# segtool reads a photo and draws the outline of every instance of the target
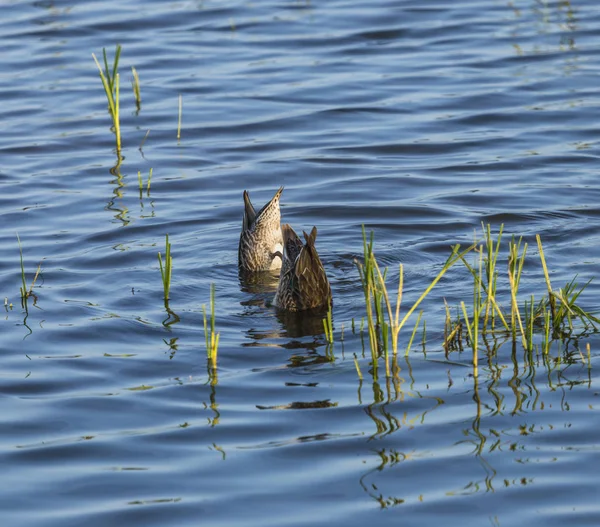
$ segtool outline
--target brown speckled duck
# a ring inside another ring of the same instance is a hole
[[[276,269],[280,269],[282,265],[282,234],[280,224],[280,197],[284,187],[280,187],[274,196],[257,214],[246,190],[243,194],[244,202],[244,214],[238,254],[238,264],[241,271],[264,271]]]
[[[276,307],[290,311],[301,311],[311,309],[327,307],[332,300],[331,289],[324,269],[315,247],[315,242],[317,234],[317,230],[315,226],[308,235],[304,231],[305,245],[287,223],[281,226],[283,238],[283,253],[282,258],[283,262],[276,294],[274,301]]]

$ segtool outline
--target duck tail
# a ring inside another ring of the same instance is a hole
[[[244,205],[244,213],[243,220],[242,231],[248,230],[254,222],[256,218],[256,212],[250,200],[248,192],[245,189],[243,193]]]

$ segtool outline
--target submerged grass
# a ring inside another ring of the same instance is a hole
[[[212,368],[216,370],[217,364],[217,358],[220,333],[215,333],[215,284],[212,282],[210,290],[210,321],[207,320],[206,305],[202,304],[203,313],[204,329],[207,357]]]
[[[94,54],[92,53],[93,58],[97,65],[108,103],[109,109],[109,113],[112,119],[116,138],[116,145],[117,153],[120,153],[121,149],[120,119],[119,114],[120,109],[119,96],[119,81],[118,64],[121,52],[121,45],[117,44],[113,64],[112,71],[109,66],[105,47],[103,49],[103,54],[104,70]]]
[[[160,252],[158,252],[158,258],[161,274],[163,286],[164,294],[164,300],[166,305],[169,300],[170,290],[172,271],[172,267],[171,244],[169,241],[169,236],[167,233],[166,238],[165,259],[164,266],[163,263],[162,257]]]

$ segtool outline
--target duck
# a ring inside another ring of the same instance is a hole
[[[303,231],[305,242],[304,244],[289,224],[281,225],[283,240],[282,265],[277,290],[273,304],[278,308],[294,312],[329,307],[332,301],[331,288],[325,270],[317,252],[315,245],[317,234],[317,228],[313,227],[309,235]]]
[[[261,208],[257,214],[252,204],[249,194],[245,189],[243,193],[244,209],[242,228],[239,244],[238,257],[238,265],[240,270],[253,272],[260,271],[279,270],[282,265],[282,257],[283,241],[281,228],[280,199],[284,187],[280,187],[271,200]]]

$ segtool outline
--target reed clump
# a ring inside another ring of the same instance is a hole
[[[207,319],[206,305],[202,304],[205,341],[207,353],[207,357],[213,370],[217,368],[217,358],[220,333],[216,333],[215,326],[215,284],[212,282],[210,290],[210,320]]]
[[[474,374],[477,375],[478,352],[481,341],[487,337],[511,339],[514,345],[518,340],[526,351],[532,352],[537,345],[535,341],[539,341],[542,352],[547,354],[554,339],[560,341],[569,338],[578,338],[592,331],[597,331],[600,319],[579,305],[578,300],[590,281],[581,286],[576,282],[577,276],[558,290],[552,288],[540,235],[536,236],[538,251],[545,282],[545,292],[537,295],[531,294],[521,300],[519,293],[527,255],[528,245],[523,239],[512,237],[507,246],[505,277],[508,288],[503,291],[498,290],[502,273],[498,261],[504,227],[502,224],[496,238],[492,237],[491,226],[482,224],[484,239],[476,249],[477,259],[471,264],[464,258],[460,259],[473,277],[473,303],[469,310],[464,301],[460,303],[460,310],[455,320],[451,321],[450,310],[446,305],[446,325],[444,346],[447,353],[469,346],[473,351]]]
[[[116,145],[117,153],[120,153],[121,149],[120,117],[119,86],[119,81],[118,64],[121,52],[121,45],[117,44],[112,68],[109,68],[106,50],[107,49],[103,48],[103,56],[104,70],[94,54],[92,53],[93,58],[98,68],[100,76],[108,102],[109,112],[112,120],[116,138]]]
[[[399,333],[413,313],[448,270],[474,248],[474,245],[460,252],[460,245],[453,246],[451,254],[437,275],[401,319],[400,312],[402,301],[404,282],[403,265],[399,264],[399,281],[396,296],[396,302],[394,307],[386,284],[387,268],[382,272],[375,256],[373,248],[373,233],[367,238],[364,224],[362,229],[363,239],[363,262],[355,261],[359,274],[364,295],[366,315],[374,378],[377,378],[378,358],[383,352],[386,374],[387,378],[391,375],[389,342],[391,341],[391,348],[393,356],[397,356]],[[412,334],[407,352],[414,338],[421,318],[420,314]]]
[[[373,379],[378,380],[378,359],[383,358],[386,378],[391,376],[390,359],[393,367],[397,355],[399,334],[409,318],[448,270],[457,262],[462,262],[472,278],[472,300],[462,300],[452,310],[444,299],[445,317],[443,344],[447,359],[452,351],[472,350],[473,375],[478,376],[480,349],[490,352],[490,340],[494,342],[493,354],[497,352],[501,342],[512,341],[514,347],[518,342],[529,354],[538,348],[547,356],[552,342],[575,341],[599,329],[600,318],[580,305],[580,296],[592,280],[579,284],[576,276],[560,289],[553,289],[540,236],[535,236],[546,290],[539,293],[523,295],[523,276],[531,267],[528,251],[529,247],[522,237],[512,236],[508,242],[503,244],[503,224],[495,237],[490,226],[482,224],[484,238],[461,251],[458,245],[453,247],[449,257],[437,275],[409,309],[401,316],[404,282],[403,265],[399,265],[399,281],[394,305],[386,281],[387,269],[381,269],[374,252],[373,232],[368,238],[363,225],[363,261],[355,260],[364,294],[366,321],[360,328],[361,337],[364,325],[368,334]],[[422,319],[421,311],[412,330],[405,353],[409,353]],[[326,320],[322,320],[328,343],[332,337]],[[426,343],[424,320],[422,343],[424,354]],[[358,375],[363,379],[356,356],[355,363]],[[470,263],[466,255],[471,252],[475,256]],[[531,290],[531,278],[526,285]],[[352,331],[356,327],[352,319]]]

